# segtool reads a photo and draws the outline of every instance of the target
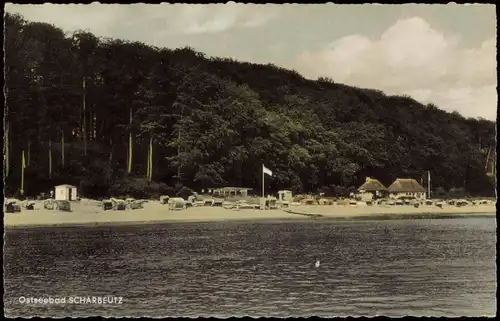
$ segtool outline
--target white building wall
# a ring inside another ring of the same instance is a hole
[[[390,198],[396,199],[404,197],[414,197],[417,199],[421,200],[425,200],[426,198],[426,193],[424,192],[402,192],[398,193],[390,193]]]
[[[285,190],[280,190],[282,191],[278,191],[279,198],[278,196],[278,198],[280,201],[291,202],[293,201],[293,196],[291,191]]]
[[[68,190],[66,187],[56,187],[55,190],[55,200],[68,200],[69,195]]]
[[[77,195],[77,188],[75,187],[72,188],[71,199],[72,201],[76,201],[78,196]]]
[[[77,193],[77,189],[76,187],[68,186],[62,185],[64,186],[56,186],[55,189],[55,200],[61,200],[76,201],[78,196]]]
[[[369,201],[373,200],[374,196],[374,194],[370,192],[363,192],[358,194],[362,201]]]

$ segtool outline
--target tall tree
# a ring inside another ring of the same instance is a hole
[[[94,79],[96,74],[95,69],[95,56],[99,41],[98,38],[91,33],[79,30],[74,33],[72,37],[73,48],[72,49],[73,58],[77,65],[77,70],[80,76],[81,82],[81,95],[82,99],[81,122],[81,131],[84,147],[84,155],[87,156],[88,142],[90,132],[87,123],[88,121],[92,122],[92,110],[88,109],[87,95],[88,91],[88,79]]]

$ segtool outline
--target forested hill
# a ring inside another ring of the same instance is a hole
[[[388,186],[395,178],[410,177],[426,181],[427,170],[431,170],[433,190],[465,189],[473,195],[494,195],[493,181],[485,169],[487,156],[495,149],[495,123],[486,120],[466,119],[458,114],[445,112],[432,105],[425,106],[409,97],[387,96],[379,91],[356,88],[336,83],[329,79],[307,80],[296,72],[269,65],[260,65],[207,57],[188,48],[173,50],[153,47],[137,42],[98,38],[86,31],[68,35],[52,25],[25,21],[21,16],[8,14],[5,18],[5,88],[7,112],[5,117],[6,195],[19,193],[21,182],[22,152],[25,156],[24,189],[25,195],[34,195],[63,183],[78,185],[86,197],[130,194],[139,197],[161,193],[175,193],[182,185],[197,190],[219,186],[240,186],[252,188],[259,194],[261,183],[261,163],[273,170],[274,176],[266,180],[269,192],[290,187],[295,193],[324,191],[340,195],[363,183],[366,176],[376,177]]]

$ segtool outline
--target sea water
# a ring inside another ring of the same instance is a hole
[[[213,316],[217,317],[236,316],[375,316],[493,316],[496,312],[496,222],[493,218],[476,218],[399,220],[336,222],[317,220],[274,222],[174,223],[156,225],[62,228],[6,229],[4,253],[5,312],[8,317],[45,316],[59,317],[68,316]],[[59,300],[59,302],[25,301],[32,298]],[[104,304],[104,297],[115,302]],[[315,269],[317,259],[322,264]]]

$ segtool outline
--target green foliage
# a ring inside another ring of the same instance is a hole
[[[434,193],[433,197],[436,198],[448,198],[449,196],[449,195],[444,188],[440,187],[434,189]]]
[[[463,198],[467,196],[466,190],[463,188],[451,188],[448,194],[451,198]]]
[[[158,198],[162,195],[171,195],[174,193],[174,189],[162,183],[150,182],[145,178],[128,178],[126,179],[117,180],[111,187],[108,192],[109,195],[121,197],[146,198],[150,197],[154,198]]]
[[[185,192],[184,186],[197,190],[224,185],[248,187],[260,193],[262,163],[276,173],[266,181],[266,190],[291,189],[295,193],[322,191],[331,196],[348,196],[353,187],[361,185],[366,176],[376,177],[388,186],[396,177],[426,178],[427,169],[432,172],[432,185],[445,188],[464,188],[473,195],[494,195],[494,180],[485,173],[487,153],[495,146],[495,123],[482,119],[466,119],[458,114],[450,114],[432,105],[425,106],[406,96],[386,96],[380,91],[356,88],[336,83],[331,79],[306,80],[296,72],[271,65],[259,65],[227,59],[209,58],[189,48],[172,50],[155,48],[136,42],[99,38],[81,30],[67,37],[61,29],[42,23],[29,23],[17,15],[7,14],[5,18],[6,88],[7,116],[10,168],[6,180],[6,193],[14,193],[20,187],[20,154],[30,144],[30,163],[25,173],[25,188],[27,195],[47,191],[58,183],[78,184],[83,195],[90,197],[128,194],[135,197]],[[129,174],[127,170],[129,134],[133,139],[133,165]],[[52,142],[52,177],[48,177],[48,145]],[[148,155],[151,136],[155,145],[151,164]],[[64,134],[64,152],[59,140]],[[154,169],[147,180],[148,167]]]

